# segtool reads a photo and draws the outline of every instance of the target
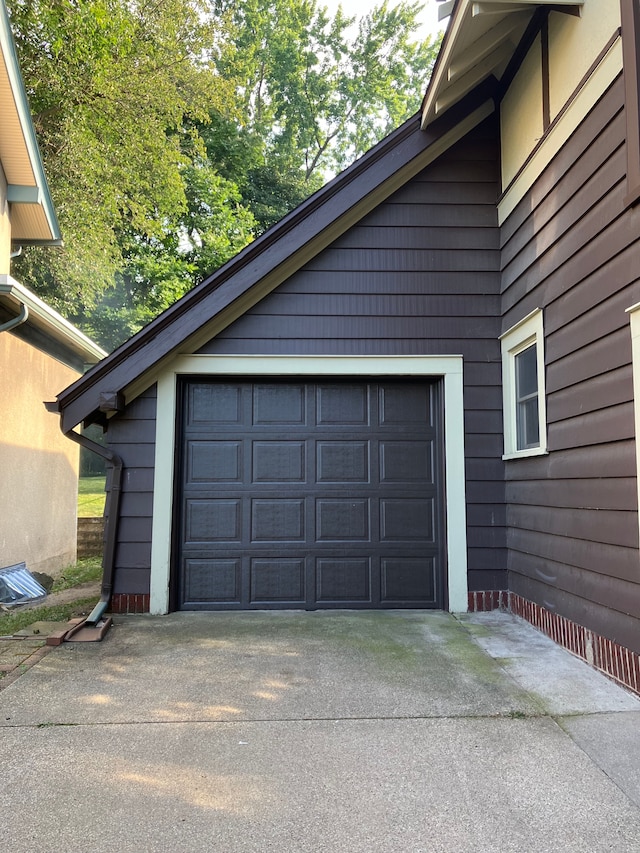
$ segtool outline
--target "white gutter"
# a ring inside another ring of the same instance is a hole
[[[83,333],[24,286],[8,275],[0,275],[0,302],[12,302],[20,312],[26,309],[32,323],[48,333],[52,337],[63,343],[82,357],[85,362],[95,363],[105,357],[107,353]]]

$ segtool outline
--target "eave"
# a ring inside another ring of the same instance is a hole
[[[8,186],[8,198],[11,208],[12,242],[24,244],[60,244],[60,230],[44,172],[22,78],[5,3],[1,0],[0,5],[0,116],[0,161]]]
[[[57,400],[65,432],[83,421],[102,420],[111,412],[105,409],[104,401],[119,399],[129,402],[157,380],[164,366],[178,354],[194,352],[259,301],[491,114],[495,109],[490,90],[482,87],[425,132],[420,130],[419,114],[408,121],[172,306],[60,395]]]
[[[584,0],[495,0],[488,2],[476,0],[453,0],[446,2],[438,1],[442,4],[439,11],[440,18],[451,16],[422,107],[422,127],[426,128],[489,77],[500,82],[510,67],[516,52],[535,16],[542,9],[549,9],[579,16]]]
[[[68,357],[65,361],[83,369],[86,364],[94,364],[108,354],[79,330],[24,286],[7,275],[0,275],[0,324],[9,322],[22,315],[24,319],[20,325],[15,326],[15,333],[20,334],[24,327],[34,331],[33,337],[41,341],[50,341],[55,351],[68,353]],[[47,350],[53,349],[45,346]]]

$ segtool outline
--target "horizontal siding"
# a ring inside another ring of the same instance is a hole
[[[483,124],[327,248],[200,351],[219,354],[353,355],[464,355],[469,581],[471,590],[506,588],[506,540],[504,504],[504,470],[501,458],[502,436],[501,370],[498,337],[500,329],[500,250],[496,208],[498,179],[497,126],[493,119]]]
[[[507,532],[509,585],[513,592],[640,652],[640,577],[630,331],[625,309],[640,299],[637,262],[640,234],[640,215],[624,208],[626,162],[622,79],[618,79],[501,228],[502,252],[503,331],[538,306],[544,310],[549,455],[506,463]]]
[[[146,594],[150,591],[151,539],[155,454],[156,392],[155,385],[129,405],[124,413],[113,418],[109,423],[107,437],[110,448],[120,456],[124,463],[115,565],[114,593]]]

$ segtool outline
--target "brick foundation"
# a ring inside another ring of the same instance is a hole
[[[524,619],[558,644],[620,684],[636,693],[640,693],[640,656],[621,645],[597,634],[514,593],[509,593],[509,608],[512,613]]]
[[[109,610],[113,614],[138,614],[149,613],[150,607],[150,598],[149,594],[132,594],[116,593],[112,595]]]
[[[509,593],[505,590],[491,590],[487,591],[468,592],[468,612],[487,612],[495,610],[509,610]]]

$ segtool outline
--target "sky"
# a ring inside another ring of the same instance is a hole
[[[350,15],[361,17],[369,11],[374,6],[379,5],[383,0],[318,0],[318,5],[325,5],[331,13],[336,10],[338,5],[342,5],[344,11]],[[438,3],[434,0],[421,0],[424,7],[420,15],[424,30],[424,37],[446,29],[447,20],[438,23]],[[394,0],[389,0],[389,6],[398,5]]]

